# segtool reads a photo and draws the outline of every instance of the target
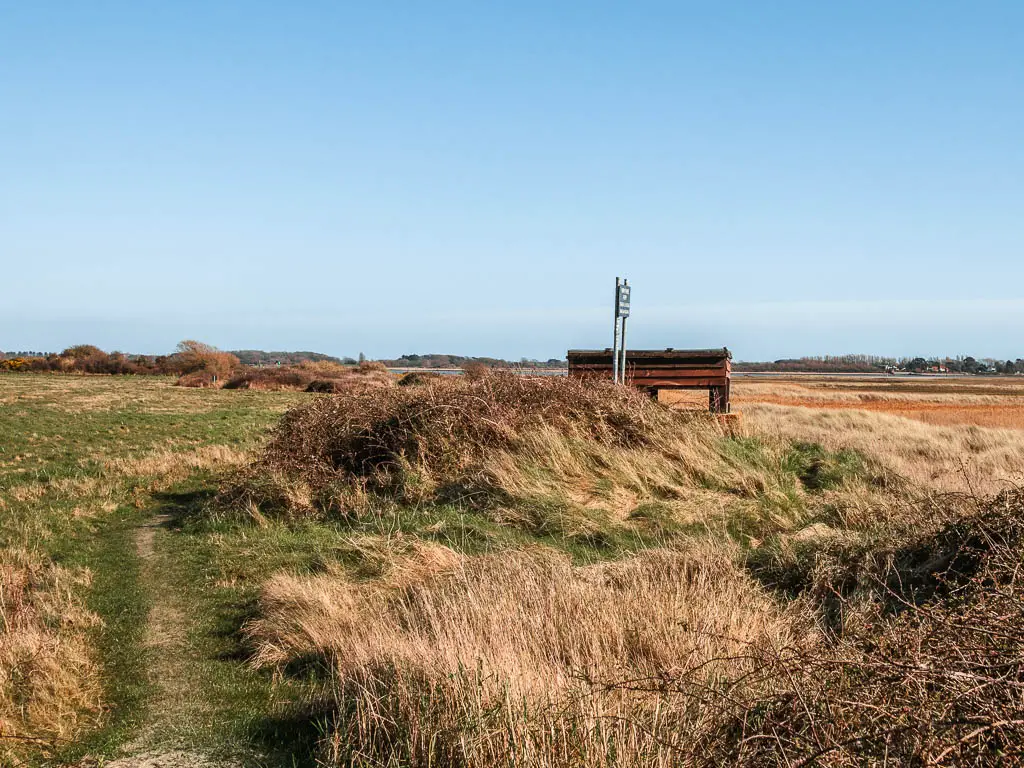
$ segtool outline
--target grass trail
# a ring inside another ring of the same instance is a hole
[[[176,724],[195,721],[198,716],[209,715],[209,711],[203,712],[198,698],[193,691],[202,681],[192,679],[193,665],[185,663],[187,657],[188,623],[182,598],[167,582],[167,557],[157,555],[155,543],[159,529],[172,519],[165,513],[159,513],[142,525],[135,531],[135,544],[141,563],[142,580],[150,599],[150,608],[146,623],[143,645],[149,658],[148,677],[154,693],[153,701],[159,705],[150,707],[151,714],[146,725],[146,732],[140,741],[144,742],[165,738]]]
[[[252,671],[239,635],[253,598],[251,589],[227,578],[205,533],[186,530],[189,519],[210,492],[206,478],[193,478],[170,491],[155,494],[151,516],[136,528],[134,537],[140,564],[141,583],[149,598],[149,610],[142,642],[147,663],[148,702],[144,709],[147,715],[123,750],[130,754],[117,763],[124,766],[147,765],[146,761],[163,760],[169,765],[204,765],[289,766],[305,764],[307,729],[294,726],[288,717],[290,690],[272,687],[270,677]]]
[[[227,392],[176,388],[164,379],[24,375],[0,376],[0,606],[13,594],[19,623],[0,623],[0,647],[17,665],[1,674],[0,734],[9,735],[7,716],[17,702],[30,702],[31,710],[15,739],[0,740],[0,765],[257,766],[302,765],[306,729],[294,727],[287,711],[289,689],[272,701],[270,677],[250,670],[239,635],[266,567],[246,554],[244,539],[189,527],[188,522],[223,473],[262,441],[267,430],[298,397],[295,393]],[[221,560],[247,562],[247,578],[225,575]],[[77,722],[68,722],[67,712],[80,712]],[[3,592],[12,584],[25,592]]]
[[[300,681],[274,685],[269,675],[252,670],[239,630],[252,611],[267,551],[248,559],[250,579],[230,567],[232,558],[247,559],[237,538],[191,527],[190,520],[210,494],[216,475],[199,473],[169,490],[153,493],[145,510],[124,510],[60,558],[67,563],[89,568],[94,575],[88,606],[102,618],[95,641],[102,663],[106,714],[102,726],[42,763],[47,765],[104,766],[111,768],[278,768],[311,765],[310,755],[317,731],[307,712],[294,707],[304,689]]]

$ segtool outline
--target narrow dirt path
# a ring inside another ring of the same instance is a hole
[[[104,768],[225,768],[229,766],[234,768],[241,765],[234,763],[226,763],[222,761],[214,761],[203,755],[191,752],[177,750],[160,753],[146,754],[122,758],[105,763]]]
[[[129,656],[132,677],[128,681],[139,693],[127,705],[126,725],[97,748],[109,757],[104,762],[98,755],[78,761],[77,768],[290,768],[314,766],[312,751],[318,731],[298,702],[303,689],[252,670],[242,632],[255,600],[262,572],[249,584],[236,581],[232,555],[248,556],[247,551],[224,553],[219,535],[192,523],[211,493],[209,479],[198,478],[152,495],[150,517],[136,517],[122,530],[121,557],[109,561],[107,575],[113,589],[132,587],[138,596],[138,609],[131,619],[134,631],[131,643],[116,646]]]
[[[198,698],[195,694],[201,681],[192,679],[193,666],[186,662],[188,627],[182,599],[167,579],[162,556],[157,553],[155,545],[157,535],[172,518],[167,514],[158,514],[140,528],[136,535],[137,551],[143,564],[142,576],[152,598],[152,603],[145,635],[144,646],[150,659],[149,672],[150,681],[157,693],[150,708],[151,716],[150,731],[167,732],[175,724],[166,721],[172,716],[178,724],[183,718],[193,715]]]
[[[172,516],[158,513],[138,528],[135,538],[136,549],[142,565],[142,580],[152,600],[144,637],[144,650],[147,656],[147,673],[154,692],[148,707],[147,723],[133,741],[123,748],[125,756],[104,764],[109,768],[236,768],[240,763],[215,759],[187,748],[189,726],[211,714],[202,694],[203,681],[198,677],[189,646],[189,621],[183,598],[169,577],[167,555],[156,545]]]
[[[166,514],[158,514],[152,518],[145,524],[139,527],[136,536],[136,545],[139,556],[144,560],[152,558],[154,551],[154,544],[157,530],[164,525],[170,520],[170,516]]]

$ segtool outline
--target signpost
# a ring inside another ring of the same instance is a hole
[[[627,279],[623,280],[616,276],[615,307],[612,356],[613,360],[613,383],[625,383],[626,373],[626,320],[630,314],[630,305],[631,289]],[[620,340],[620,319],[621,321],[621,343]]]

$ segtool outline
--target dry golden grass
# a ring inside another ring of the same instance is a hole
[[[148,490],[154,491],[168,486],[187,477],[194,472],[202,470],[223,470],[243,465],[249,458],[248,453],[226,445],[209,445],[174,449],[162,448],[134,457],[100,458],[101,474],[57,478],[44,481],[31,481],[11,487],[6,496],[12,501],[25,504],[47,499],[53,501],[70,501],[79,505],[74,515],[80,517],[111,511],[117,507],[114,499],[126,478],[146,478]]]
[[[648,681],[688,673],[710,686],[733,680],[736,702],[756,693],[740,682],[755,652],[795,644],[797,619],[733,564],[733,555],[711,545],[686,551],[650,550],[619,562],[574,568],[566,556],[542,548],[469,558],[435,546],[419,546],[397,557],[384,577],[374,582],[352,581],[339,572],[304,578],[279,574],[264,589],[262,618],[249,626],[259,665],[276,666],[313,655],[331,660],[339,708],[347,714],[324,744],[330,764],[491,765],[676,765],[679,747],[711,727],[710,712],[691,699],[605,686],[623,680]],[[815,643],[814,633],[803,633],[800,644]],[[756,695],[766,695],[771,688],[758,681]]]
[[[1024,482],[1024,431],[969,426],[936,426],[892,415],[855,409],[829,410],[773,405],[750,405],[743,410],[744,428],[750,433],[782,440],[815,442],[832,449],[853,448],[876,460],[889,469],[925,488],[988,495]]]
[[[49,741],[69,738],[100,715],[101,685],[98,666],[90,651],[86,633],[99,620],[84,608],[81,601],[81,592],[88,580],[88,573],[68,571],[26,551],[0,548],[0,762],[9,755],[5,747],[36,739]]]
[[[840,379],[820,377],[811,379],[735,380],[733,403],[742,412],[745,433],[773,439],[816,442],[831,449],[854,448],[925,489],[990,494],[1024,481],[1024,423],[1024,382],[1019,379],[954,379],[938,380]],[[666,400],[682,405],[693,399],[671,393]]]
[[[220,409],[238,407],[238,395],[216,389],[194,389],[175,386],[175,380],[169,377],[151,376],[126,377],[103,375],[49,374],[0,374],[0,405],[36,406],[67,414],[127,412],[136,415],[167,414],[196,415]],[[281,412],[298,400],[298,395],[265,395],[257,401],[260,407],[275,413]]]
[[[1022,476],[1024,433],[1009,429],[930,424],[877,410],[1011,406],[1018,395],[1007,389],[869,391],[788,383],[737,391],[744,415],[740,434],[726,434],[713,418],[670,411],[624,388],[487,374],[474,380],[439,380],[422,387],[388,387],[341,397],[289,396],[301,406],[285,416],[266,451],[224,499],[270,530],[290,530],[267,516],[331,518],[332,541],[319,571],[272,575],[247,632],[257,663],[285,677],[297,668],[329,670],[314,707],[330,711],[319,755],[329,765],[497,766],[856,765],[860,749],[907,764],[981,764],[1024,732],[1019,693],[1023,640],[1003,618],[1019,616],[1019,597],[1004,590],[1019,563],[1018,538],[1006,535],[995,576],[976,581],[978,554],[964,568],[958,553],[991,539],[939,492],[968,491],[980,499]],[[2,615],[20,641],[0,639],[0,666],[35,641],[66,662],[43,667],[36,677],[36,733],[53,735],[55,691],[64,686],[88,719],[91,668],[78,638],[91,619],[81,608],[79,575],[20,561],[3,575]],[[96,456],[97,475],[10,484],[12,505],[48,504],[55,498],[115,503],[117,484],[158,488],[195,470],[239,466],[246,455],[236,448],[168,443]],[[167,382],[114,383],[106,393],[83,377],[61,404],[83,413],[123,407],[193,414],[262,394],[173,389]],[[424,540],[454,518],[468,518],[489,536],[462,552]],[[956,564],[973,588],[998,593],[943,602],[946,574]],[[0,718],[15,717],[26,687],[0,691]],[[35,463],[37,442],[3,468],[13,478]],[[1003,534],[1024,507],[1018,499],[996,522]],[[965,612],[989,633],[966,634],[956,618]],[[976,683],[995,658],[1002,666],[998,682]],[[48,621],[46,604],[75,619],[67,626]],[[919,588],[936,600],[918,614]],[[773,402],[803,397],[804,407]]]
[[[712,766],[1019,765],[1024,756],[1024,720],[1020,561],[1024,537],[1024,495],[1007,494],[945,525],[892,540],[875,551],[820,546],[802,565],[743,568],[735,547],[705,542],[677,550],[648,550],[615,562],[574,568],[565,556],[542,547],[469,558],[422,542],[372,554],[387,561],[377,580],[353,579],[340,570],[312,576],[278,575],[264,589],[261,618],[248,625],[258,664],[284,671],[295,660],[321,659],[334,675],[327,694],[337,708],[321,754],[329,765]],[[788,588],[773,593],[749,574],[782,575]],[[797,586],[805,593],[796,600],[788,592]]]
[[[174,379],[153,376],[125,378],[102,375],[64,374],[22,374],[4,376],[0,403],[37,404],[43,407],[70,414],[98,412],[129,411],[147,413],[197,413],[211,410],[222,405],[214,392],[197,391],[173,387]]]
[[[782,377],[768,381],[760,379],[737,379],[733,386],[733,407],[742,413],[743,433],[772,440],[816,442],[832,450],[855,449],[924,489],[990,494],[1024,481],[1024,424],[1024,382],[1019,379],[958,379],[909,381],[882,379],[851,380],[822,377],[795,379]],[[703,404],[703,392],[665,392],[661,399],[674,408],[696,408]]]
[[[745,410],[747,404],[758,403],[833,409],[853,409],[892,414],[933,424],[948,425],[960,424],[1001,428],[1024,429],[1024,378],[1010,377],[997,379],[975,378],[902,380],[884,379],[815,378],[805,379],[780,378],[769,380],[735,378],[733,385],[733,402],[737,409]],[[685,395],[666,394],[667,402],[689,400]]]
[[[109,460],[105,464],[105,470],[115,477],[132,476],[150,476],[165,484],[182,479],[199,470],[225,469],[243,464],[249,458],[247,453],[226,445],[206,445],[183,450],[160,449],[135,458],[121,458]]]

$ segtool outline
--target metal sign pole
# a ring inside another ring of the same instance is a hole
[[[620,310],[622,310],[621,331],[621,342],[620,346],[621,362],[619,367],[620,373],[620,380],[624,385],[626,382],[626,375],[627,371],[626,362],[626,323],[629,312],[628,304],[624,308],[620,306]],[[628,303],[629,297],[628,278],[624,282],[624,287],[623,291]]]
[[[614,324],[612,356],[613,360],[613,383],[618,383],[619,379],[619,310],[620,288],[620,278],[616,276],[615,295]]]

